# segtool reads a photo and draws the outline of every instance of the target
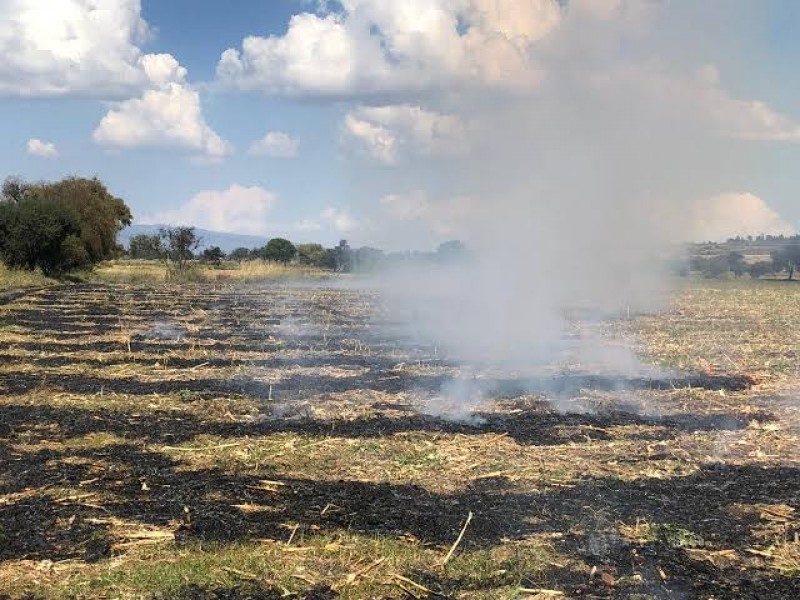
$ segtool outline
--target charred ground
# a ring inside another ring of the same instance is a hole
[[[13,597],[312,598],[653,598],[778,599],[800,597],[797,363],[797,336],[789,326],[800,315],[799,295],[791,285],[718,284],[688,287],[664,314],[604,324],[605,336],[638,339],[641,353],[664,368],[659,376],[609,377],[586,365],[536,374],[470,367],[470,389],[485,399],[459,420],[432,416],[425,409],[454,378],[464,377],[462,365],[442,358],[431,344],[408,337],[402,323],[391,322],[373,293],[350,289],[275,285],[261,288],[69,286],[9,295],[0,306],[0,591]],[[470,512],[475,515],[451,561],[441,564]]]

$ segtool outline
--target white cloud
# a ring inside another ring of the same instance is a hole
[[[510,86],[524,85],[539,80],[541,73],[529,54],[533,45],[557,27],[562,16],[557,0],[407,0],[403,2],[387,2],[383,0],[343,0],[340,13],[323,9],[320,14],[303,13],[293,16],[284,36],[246,37],[240,49],[229,48],[222,55],[217,68],[219,80],[235,87],[281,93],[346,95],[372,92],[403,91],[470,83]]]
[[[149,55],[143,58],[142,65],[153,87],[147,90],[139,98],[132,98],[116,104],[103,118],[93,134],[93,139],[99,144],[114,148],[155,147],[174,147],[196,151],[204,161],[218,161],[232,152],[232,147],[210,128],[203,117],[199,93],[185,81],[186,71],[171,54]]]
[[[765,234],[777,234],[793,235],[797,230],[771,208],[760,198],[750,193],[725,193],[697,205],[694,220],[693,241],[721,241],[732,237]]]
[[[564,79],[579,88],[592,81],[605,80],[618,84],[625,77],[663,97],[645,100],[664,103],[668,97],[686,107],[688,120],[700,115],[730,136],[746,139],[800,141],[800,124],[759,100],[739,100],[721,88],[713,67],[700,77],[663,74],[661,61],[636,62],[635,57],[652,55],[653,31],[669,9],[651,0],[572,0],[567,3],[554,0],[408,0],[400,3],[381,0],[343,0],[336,11],[322,3],[319,14],[305,13],[294,15],[284,35],[245,37],[240,48],[225,50],[218,64],[218,78],[223,84],[242,89],[291,94],[363,96],[373,94],[445,91],[452,102],[452,93],[464,85],[515,90],[535,90],[544,76],[557,81]],[[393,126],[352,112],[345,118],[345,131],[364,142],[372,156],[386,164],[396,163],[403,138]],[[625,57],[619,52],[623,41],[636,43]]]
[[[249,187],[234,184],[226,191],[204,191],[200,192],[179,208],[160,212],[145,217],[138,222],[146,224],[189,225],[212,230],[225,232],[256,235],[265,234],[269,228],[269,216],[278,198],[271,192],[257,186]]]
[[[147,83],[141,64],[141,52],[138,45],[148,37],[148,26],[141,16],[140,0],[0,0],[0,91],[0,95],[29,96],[50,96],[77,94],[105,97],[122,95]]]
[[[350,234],[357,230],[361,229],[361,225],[350,213],[347,209],[332,206],[328,206],[315,218],[307,218],[297,222],[292,225],[291,229],[304,233],[326,231],[338,235]]]
[[[395,164],[398,160],[401,149],[427,156],[444,156],[462,153],[466,150],[467,142],[466,127],[459,117],[441,114],[410,105],[392,105],[376,107],[359,107],[345,116],[343,127],[345,134],[362,151],[374,159],[385,164]]]
[[[298,156],[299,148],[299,142],[288,134],[280,132],[269,132],[260,140],[253,143],[248,150],[248,154],[252,156],[264,156],[274,158],[294,158]]]
[[[359,223],[347,210],[334,207],[329,207],[322,211],[321,216],[322,221],[326,223],[337,232],[343,234],[350,233],[359,228]]]
[[[177,59],[170,54],[149,54],[142,57],[139,62],[149,82],[154,85],[161,86],[171,83],[184,83],[187,75],[187,70],[179,63]]]
[[[381,198],[380,203],[391,220],[395,222],[404,222],[412,224],[416,227],[422,226],[440,238],[449,237],[458,237],[469,238],[477,214],[478,204],[474,198],[458,196],[441,200],[432,200],[423,191],[415,191],[407,194],[391,194]]]
[[[44,158],[57,158],[59,155],[58,151],[54,143],[46,142],[36,139],[30,139],[27,143],[27,154]]]

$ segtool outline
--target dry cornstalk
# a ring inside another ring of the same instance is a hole
[[[564,597],[564,593],[560,591],[540,588],[532,589],[534,588],[519,588],[520,593],[532,594],[536,596],[547,597]]]
[[[355,572],[348,574],[344,581],[334,585],[331,589],[334,591],[353,584],[361,577],[387,560],[387,557],[382,557]]]
[[[463,527],[458,537],[452,546],[442,562],[442,566],[446,565],[452,557],[457,548],[461,542],[469,525],[473,519],[473,515],[472,511],[470,511],[465,522]]]

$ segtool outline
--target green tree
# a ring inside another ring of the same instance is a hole
[[[0,256],[8,267],[32,270],[38,268],[48,276],[58,275],[90,263],[90,259],[80,238],[80,223],[76,215],[62,202],[43,195],[37,190],[25,194],[19,201],[0,201]]]
[[[68,177],[60,181],[33,186],[31,190],[61,202],[77,216],[80,224],[80,236],[91,262],[95,263],[113,258],[119,254],[120,250],[116,240],[118,232],[132,223],[132,215],[124,201],[112,195],[98,178],[89,179],[73,177]]]
[[[319,267],[323,267],[325,260],[325,248],[320,244],[310,243],[308,244],[299,244],[297,247],[297,251],[298,259],[301,264]]]
[[[733,273],[735,277],[741,277],[747,270],[747,266],[744,255],[739,252],[730,252],[727,256],[727,262],[729,270]]]
[[[770,253],[774,272],[778,273],[783,272],[787,272],[789,281],[793,280],[793,277],[796,267],[800,266],[800,244],[792,243]]]
[[[216,266],[220,265],[225,256],[223,252],[219,246],[215,246],[210,248],[206,248],[201,255],[201,259],[203,262],[212,264]]]
[[[240,247],[233,250],[229,255],[230,259],[237,261],[239,264],[250,257],[251,250],[244,247]]]
[[[195,227],[183,227],[165,228],[160,229],[160,236],[164,240],[166,253],[166,257],[178,271],[185,271],[191,261],[194,257],[194,253],[200,245],[201,240],[196,234]]]
[[[748,270],[750,277],[754,279],[758,279],[763,276],[773,273],[773,264],[769,261],[762,261],[764,260],[750,264]]]
[[[160,260],[164,258],[165,254],[165,249],[163,245],[161,236],[157,234],[150,235],[146,234],[139,234],[132,237],[129,242],[129,256],[134,259],[153,260]]]
[[[290,241],[282,238],[272,238],[263,249],[262,256],[265,260],[284,263],[287,263],[294,259],[297,254],[297,249]]]
[[[698,262],[699,269],[705,278],[722,278],[726,276],[730,273],[727,257],[720,255],[706,258],[700,258]]]

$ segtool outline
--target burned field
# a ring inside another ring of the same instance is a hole
[[[455,363],[431,343],[410,337],[401,323],[391,321],[371,292],[308,286],[273,286],[260,288],[73,286],[14,294],[0,303],[0,596],[47,598],[503,598],[784,599],[800,597],[800,553],[797,359],[800,295],[793,286],[739,284],[695,285],[662,314],[602,324],[603,338],[635,340],[644,361],[657,366],[647,375],[610,376],[587,364],[560,364],[536,373]]]

